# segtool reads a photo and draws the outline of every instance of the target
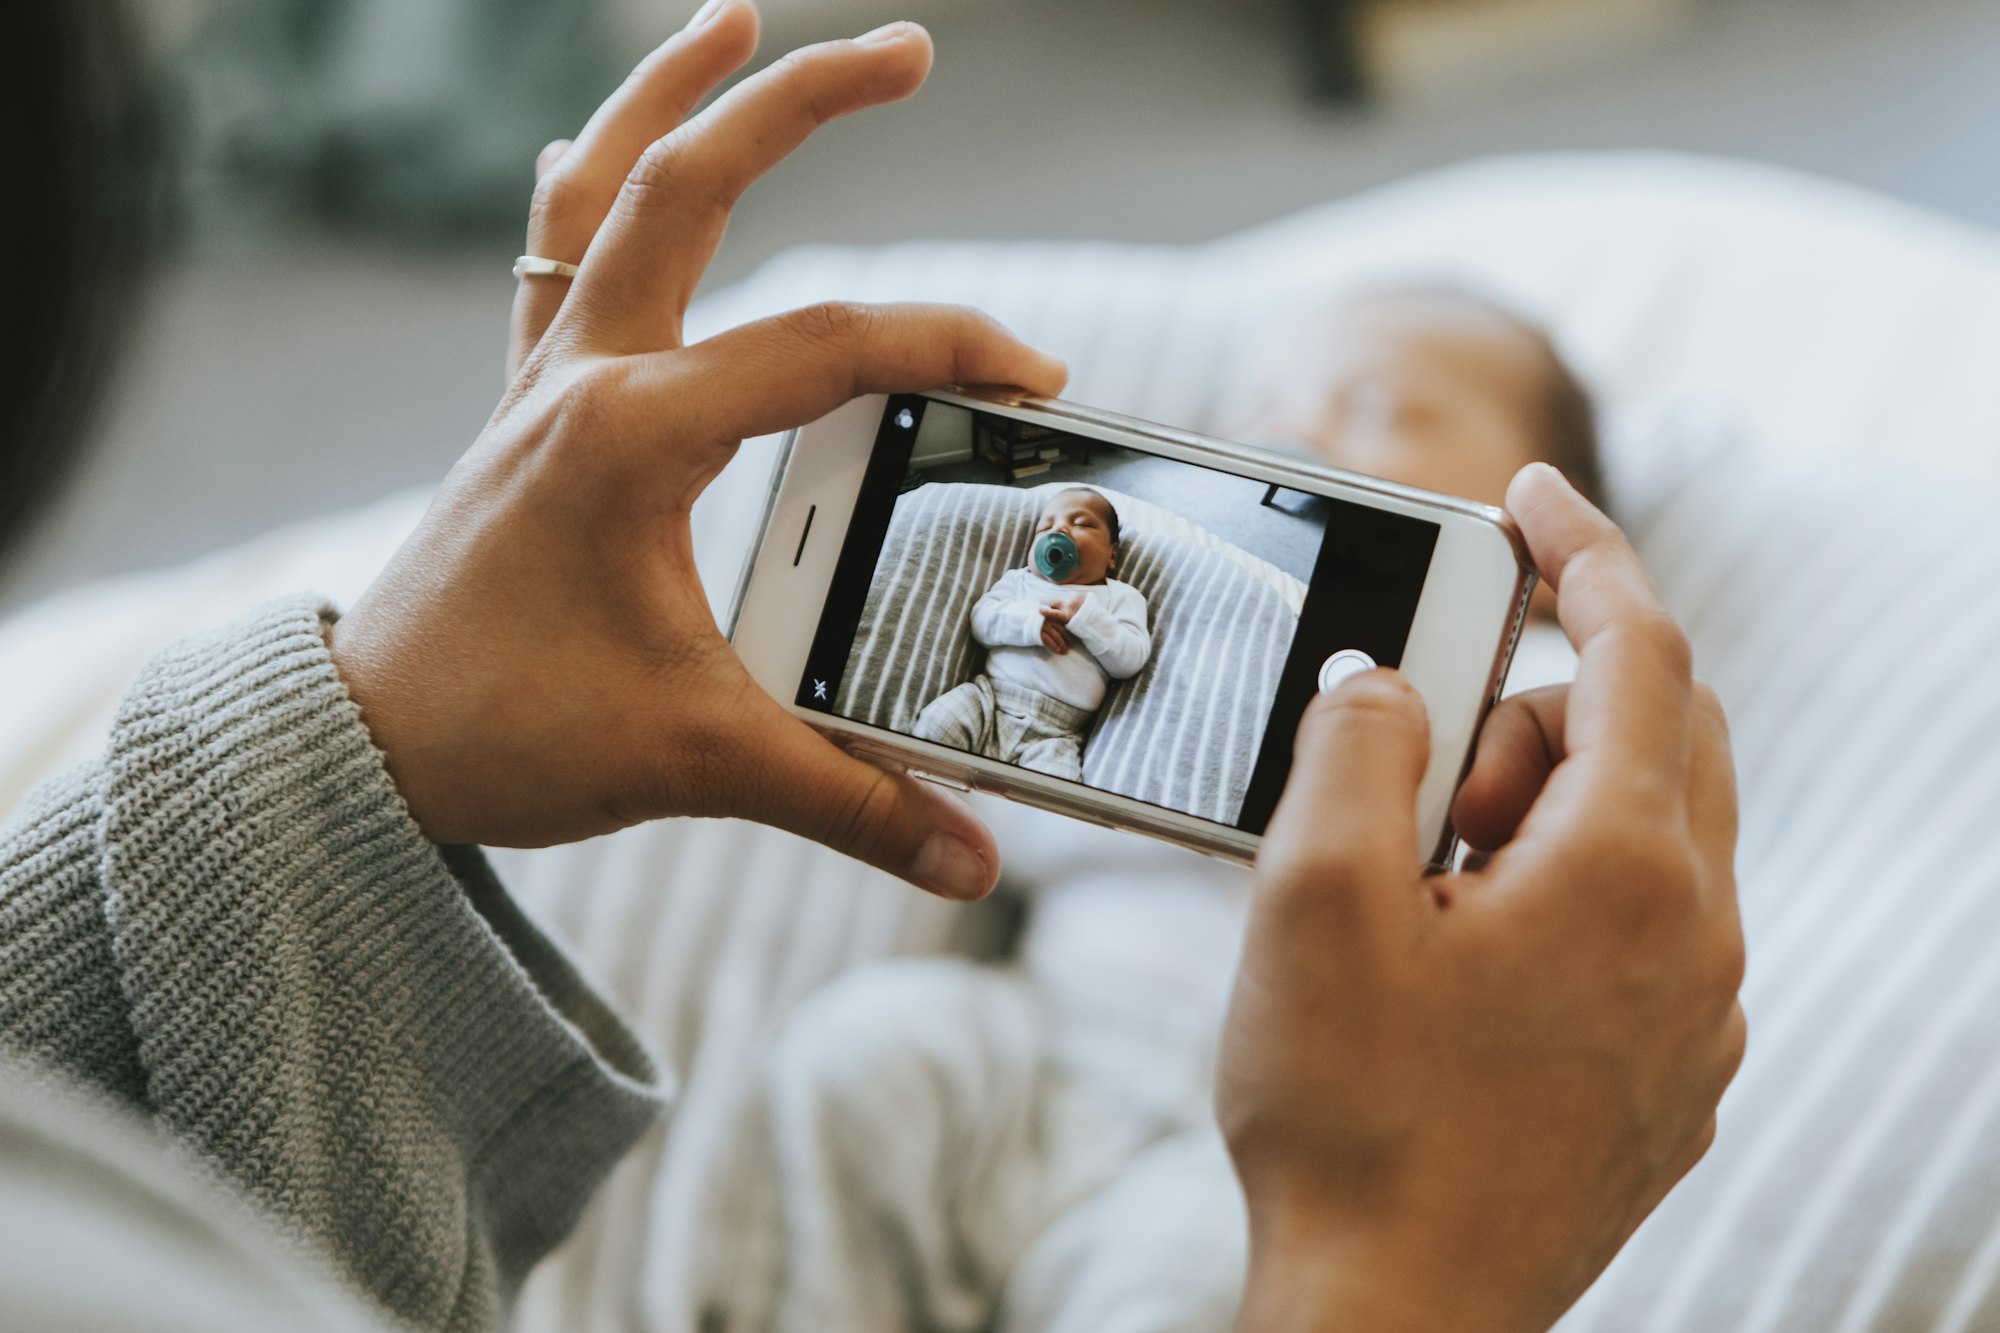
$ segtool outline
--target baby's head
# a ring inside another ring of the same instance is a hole
[[[1120,538],[1120,522],[1116,509],[1104,495],[1092,488],[1078,486],[1063,489],[1050,497],[1039,518],[1034,534],[1037,538],[1048,531],[1058,531],[1069,537],[1077,545],[1078,559],[1073,570],[1058,582],[1067,585],[1099,585],[1116,569]]]
[[[1595,503],[1604,503],[1593,407],[1588,393],[1542,329],[1483,296],[1448,286],[1408,286],[1367,290],[1347,296],[1305,321],[1280,357],[1245,430],[1304,441],[1339,467],[1499,506],[1514,473],[1532,461],[1550,462]]]

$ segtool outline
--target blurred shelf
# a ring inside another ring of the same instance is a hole
[[[1376,100],[1398,104],[1456,100],[1522,83],[1656,43],[1703,9],[1705,0],[1297,0],[1308,91],[1319,101],[1350,104]]]

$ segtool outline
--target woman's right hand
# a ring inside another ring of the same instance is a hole
[[[1691,679],[1688,647],[1620,532],[1551,469],[1535,464],[1516,477],[1508,498],[1581,659],[1574,685],[1507,699],[1489,719],[1454,812],[1460,831],[1490,857],[1462,873],[1425,878],[1414,869],[1415,795],[1429,752],[1423,702],[1393,671],[1364,673],[1306,710],[1291,780],[1263,843],[1244,957],[1226,1027],[1217,1108],[1250,1205],[1252,1265],[1242,1327],[1497,1332],[1548,1329],[1712,1141],[1716,1104],[1743,1056],[1746,1026],[1737,998],[1744,962],[1733,875],[1736,811],[1729,741],[1715,696]]]

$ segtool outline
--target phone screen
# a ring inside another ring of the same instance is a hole
[[[1400,666],[1439,534],[1436,523],[1311,494],[1035,423],[912,394],[889,397],[796,697],[798,705],[1261,835],[1289,774],[1295,728],[1321,677],[1345,664]]]

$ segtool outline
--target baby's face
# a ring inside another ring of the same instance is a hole
[[[1078,488],[1062,491],[1051,497],[1038,522],[1035,537],[1052,530],[1063,533],[1075,543],[1078,551],[1078,564],[1061,583],[1065,585],[1102,584],[1116,565],[1116,550],[1112,542],[1110,526],[1112,511],[1109,501],[1095,491]]]
[[[1487,307],[1446,292],[1408,290],[1351,297],[1296,329],[1252,413],[1239,428],[1247,435],[1296,439],[1343,468],[1500,507],[1514,473],[1539,457],[1550,368],[1544,347],[1529,333]],[[1554,597],[1545,583],[1535,594],[1536,615],[1553,617]]]
[[[1384,292],[1348,299],[1296,331],[1288,362],[1269,384],[1248,431],[1302,440],[1340,467],[1499,506],[1515,471],[1535,459],[1547,370],[1540,349],[1530,336],[1481,306],[1437,292]]]

